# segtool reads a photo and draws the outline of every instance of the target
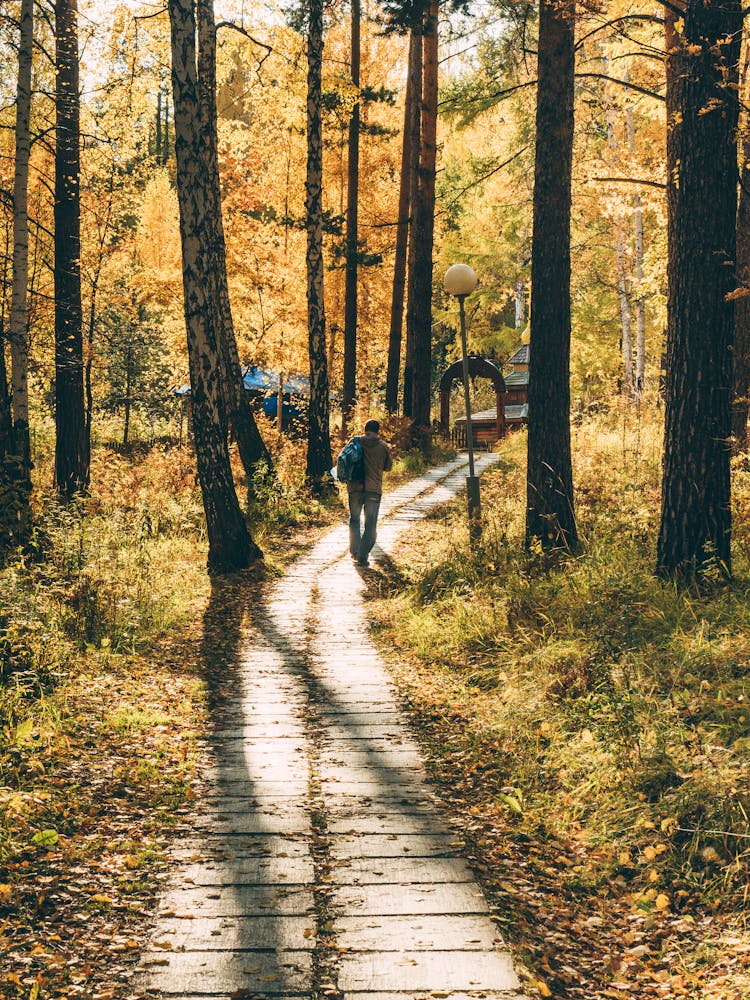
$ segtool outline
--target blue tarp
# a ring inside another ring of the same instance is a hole
[[[272,369],[263,369],[256,366],[250,366],[244,371],[243,382],[245,390],[257,396],[267,396],[264,411],[271,414],[266,405],[272,405],[273,416],[277,406],[276,398],[278,394],[280,373]],[[283,374],[283,395],[288,400],[290,396],[299,399],[308,399],[310,395],[310,380],[308,376],[293,374]],[[190,385],[185,385],[174,390],[175,394],[179,396],[190,396]],[[297,408],[285,402],[283,410],[285,417],[287,413],[287,405],[291,406],[290,415],[297,416]],[[336,392],[330,392],[330,400],[340,401],[340,394]],[[269,403],[272,398],[274,403]]]

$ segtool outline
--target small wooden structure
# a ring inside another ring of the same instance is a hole
[[[481,377],[490,379],[494,385],[496,396],[496,411],[484,411],[487,419],[477,422],[478,414],[472,415],[472,423],[473,439],[477,445],[490,445],[505,435],[506,384],[501,371],[493,362],[475,355],[470,355],[468,359],[469,374],[472,378]],[[450,436],[450,394],[453,383],[462,379],[463,375],[462,361],[458,360],[449,366],[443,374],[439,383],[440,397],[440,427],[443,434]],[[463,440],[466,436],[465,421],[455,421],[459,439],[461,435],[460,423],[463,423]],[[459,447],[462,442],[458,441]]]
[[[505,415],[507,424],[516,426],[528,421],[528,388],[530,349],[530,344],[522,344],[508,359],[506,363],[512,370],[505,376],[506,388],[506,398]]]

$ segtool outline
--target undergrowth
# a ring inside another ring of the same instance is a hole
[[[409,568],[399,577],[383,584],[375,613],[386,640],[412,665],[398,674],[434,753],[478,814],[501,816],[509,829],[540,842],[577,844],[586,859],[578,858],[577,893],[617,893],[633,913],[648,919],[743,911],[748,903],[750,850],[750,599],[750,473],[744,460],[734,470],[735,581],[691,590],[659,582],[652,571],[659,512],[660,428],[657,415],[617,409],[573,430],[577,517],[585,548],[581,556],[556,558],[523,551],[525,494],[525,434],[516,434],[503,443],[499,467],[482,478],[484,528],[481,544],[469,545],[464,502],[443,510],[408,538],[398,561]]]
[[[33,536],[25,549],[8,558],[0,576],[0,953],[0,998],[94,995],[102,1000],[129,995],[128,976],[148,930],[147,915],[165,859],[164,849],[185,812],[194,807],[202,736],[210,719],[209,688],[226,669],[226,634],[240,635],[243,610],[216,623],[215,596],[205,570],[207,549],[202,504],[190,449],[155,447],[124,456],[100,447],[94,450],[90,495],[64,505],[40,485],[52,479],[43,453],[37,460]],[[341,515],[338,497],[326,504],[310,496],[299,473],[299,444],[282,439],[277,450],[277,477],[258,477],[248,512],[253,531],[267,554],[266,569],[234,581],[238,595],[248,595],[310,539],[310,534]]]

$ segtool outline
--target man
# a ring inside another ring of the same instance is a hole
[[[359,438],[364,454],[364,482],[353,482],[348,484],[350,520],[350,553],[360,566],[367,566],[370,551],[375,543],[377,521],[382,493],[382,480],[384,471],[390,471],[392,467],[391,455],[386,445],[379,436],[380,424],[376,419],[369,419],[365,425],[365,435]],[[361,516],[364,509],[364,532],[361,531]]]

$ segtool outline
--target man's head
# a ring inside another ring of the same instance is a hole
[[[380,424],[378,420],[374,419],[369,419],[366,423],[364,427],[365,433],[369,433],[378,434],[380,429]]]

